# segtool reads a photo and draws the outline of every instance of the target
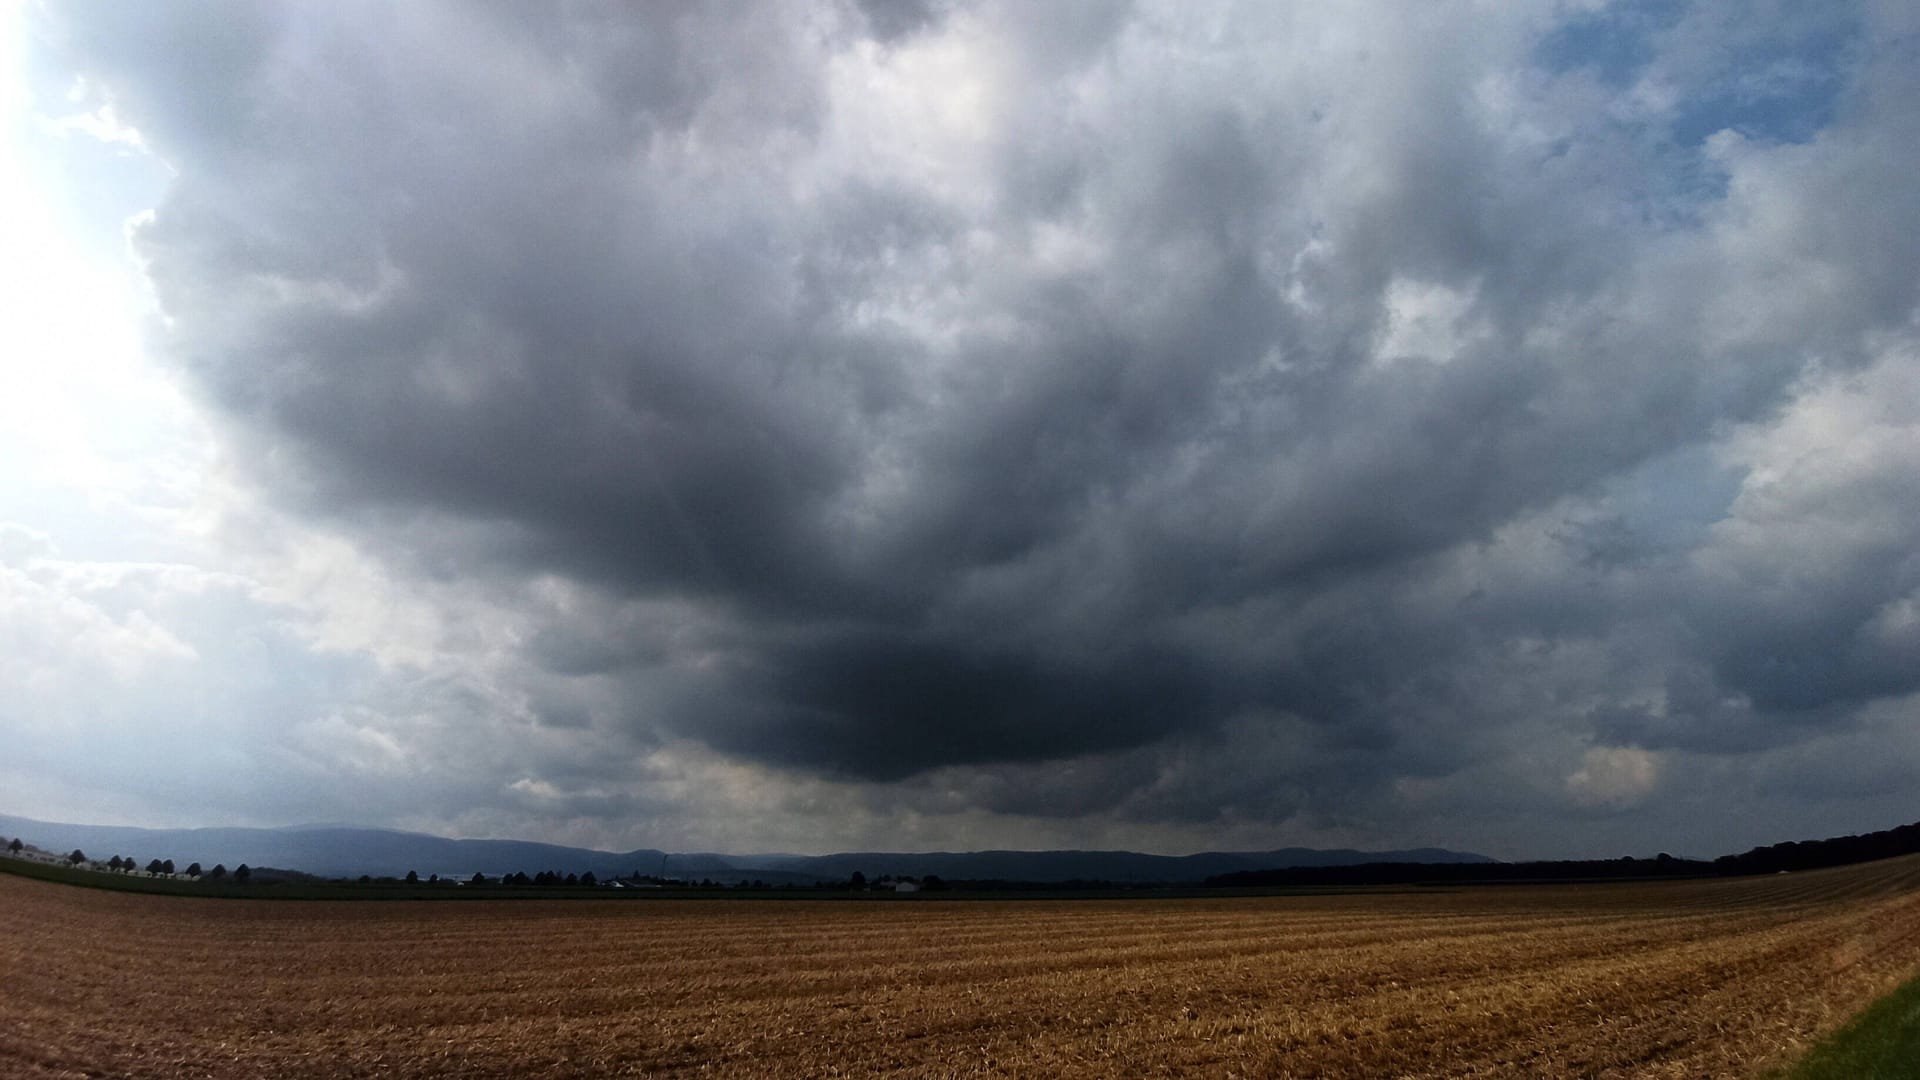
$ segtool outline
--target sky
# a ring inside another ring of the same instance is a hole
[[[1151,850],[1446,846],[1508,858],[1721,853],[1920,820],[1920,91],[1920,9],[1909,3],[1007,3],[929,0],[674,4],[14,3],[0,18],[0,811],[56,820],[163,826],[335,822],[590,845],[746,852],[1081,847]]]

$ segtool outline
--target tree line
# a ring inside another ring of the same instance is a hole
[[[1664,852],[1653,858],[1624,857],[1610,860],[1563,860],[1499,863],[1418,864],[1414,863],[1382,863],[1329,867],[1294,867],[1231,873],[1208,878],[1204,884],[1213,887],[1331,886],[1428,883],[1493,883],[1498,882],[1732,876],[1793,872],[1866,862],[1920,852],[1920,822],[1875,832],[1809,841],[1788,841],[1710,860],[1678,858]]]
[[[136,858],[113,855],[103,863],[91,859],[80,849],[76,848],[64,857],[64,861],[76,868],[88,863],[114,873],[139,873],[142,869],[151,877],[170,877],[181,875],[197,880],[203,877],[216,881],[228,879],[230,871],[223,864],[217,864],[209,871],[204,870],[199,862],[190,863],[184,871],[178,870],[173,859],[150,859],[143,869]],[[252,869],[243,862],[231,871],[231,879],[237,883],[247,883],[252,878]],[[14,837],[5,846],[8,852],[19,857],[28,847],[20,837]]]

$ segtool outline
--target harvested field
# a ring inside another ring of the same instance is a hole
[[[1920,968],[1920,856],[1851,868],[1755,879],[1163,901],[821,902],[623,900],[394,903],[202,900],[100,892],[0,875],[0,1076],[504,1076],[682,1075],[1741,1076],[1778,1064]]]

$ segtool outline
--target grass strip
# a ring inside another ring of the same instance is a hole
[[[1920,978],[1915,978],[1876,1002],[1818,1045],[1791,1069],[1781,1075],[1782,1080],[1906,1080],[1920,1075]]]

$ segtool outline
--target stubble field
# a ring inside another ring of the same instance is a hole
[[[608,900],[392,902],[219,901],[100,892],[0,875],[0,1076],[30,1077],[793,1075],[1022,1076],[1738,1076],[1764,1073],[1920,968],[1920,856],[1857,867],[1757,879],[1152,901],[886,902]]]

